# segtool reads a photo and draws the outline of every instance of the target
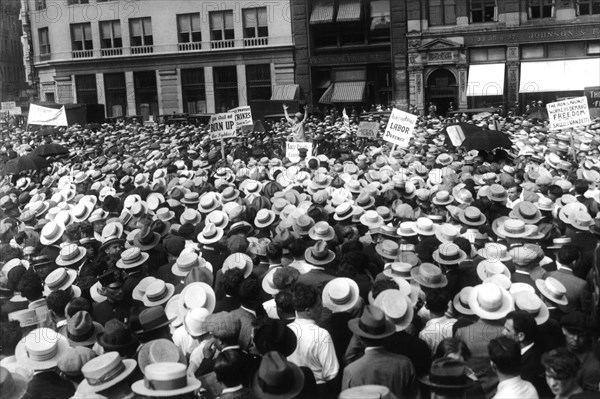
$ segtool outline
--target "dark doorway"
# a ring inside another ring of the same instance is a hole
[[[424,107],[426,114],[429,107],[429,103],[432,102],[437,108],[437,114],[443,116],[447,113],[450,102],[452,102],[455,110],[457,108],[458,100],[457,96],[458,88],[454,74],[448,70],[443,68],[440,68],[431,73],[428,78],[425,92],[426,96],[426,102]]]

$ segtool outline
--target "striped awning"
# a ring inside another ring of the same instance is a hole
[[[365,81],[359,81],[355,82],[338,82],[334,83],[333,87],[333,91],[331,99],[331,103],[356,103],[363,102],[365,93],[366,83]]]
[[[361,5],[360,0],[340,0],[339,5],[337,17],[337,22],[349,22],[360,21],[361,17],[362,9]]]
[[[310,18],[310,24],[331,23],[333,22],[334,14],[334,6],[335,4],[333,0],[320,0],[314,4]]]
[[[295,84],[289,84],[287,85],[275,85],[273,89],[272,94],[271,100],[294,100],[298,98],[299,85]]]
[[[332,98],[333,91],[334,87],[334,84],[331,84],[324,93],[321,97],[318,102],[324,104],[332,104],[331,98]]]

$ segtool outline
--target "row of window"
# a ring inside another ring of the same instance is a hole
[[[22,55],[21,52],[22,51],[20,42],[17,37],[17,39],[8,39],[4,38],[0,44],[0,57],[19,57]]]
[[[430,26],[452,25],[456,24],[456,6],[457,0],[429,0],[428,5],[428,18]],[[469,19],[470,23],[478,23],[493,22],[498,20],[498,0],[469,0]],[[555,16],[555,0],[528,0],[527,9],[529,19],[536,19],[551,18]],[[600,0],[577,0],[576,5],[576,11],[578,16],[593,15],[600,14]]]
[[[600,55],[600,41],[580,41],[576,42],[563,42],[539,44],[524,44],[520,45],[521,59],[526,60],[534,59],[553,58],[559,59],[570,58],[575,58]],[[474,63],[487,62],[501,62],[506,60],[506,49],[503,45],[496,47],[474,48],[469,50],[469,61]]]
[[[243,33],[245,39],[260,37],[268,37],[267,7],[262,7],[243,9]],[[211,41],[234,40],[233,10],[209,12]],[[178,43],[188,43],[201,42],[202,38],[199,13],[190,13],[188,14],[178,14],[176,18],[178,33]],[[129,19],[130,46],[153,46],[152,24],[150,16],[142,18]],[[117,20],[99,21],[99,27],[101,43],[101,49],[122,48],[121,20]],[[93,46],[91,23],[71,24],[71,38],[73,51],[92,50]],[[50,45],[48,28],[40,28],[39,32],[40,54],[50,54]]]
[[[183,111],[187,113],[201,113],[206,112],[206,97],[204,68],[181,69],[181,89],[183,101]],[[238,82],[236,66],[213,67],[215,102],[216,112],[223,112],[238,106]],[[136,111],[138,115],[155,114],[158,109],[157,81],[155,71],[141,71],[133,73],[134,87],[136,102]],[[104,86],[107,117],[126,115],[127,103],[127,96],[125,74],[121,72],[104,74]],[[246,89],[247,101],[262,100],[268,100],[271,96],[271,64],[246,65]],[[78,103],[97,104],[98,98],[96,78],[95,74],[75,76],[75,87]]]

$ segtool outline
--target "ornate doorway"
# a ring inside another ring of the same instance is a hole
[[[449,70],[444,68],[438,68],[431,72],[427,78],[425,92],[425,103],[424,110],[427,115],[430,101],[431,102],[436,105],[438,114],[444,116],[446,115],[450,102],[452,102],[456,111],[458,104],[458,88],[456,76]]]

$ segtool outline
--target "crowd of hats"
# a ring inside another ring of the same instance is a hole
[[[235,159],[241,141],[228,141],[227,160],[216,165],[210,156],[215,150],[202,126],[102,125],[93,130],[74,125],[44,139],[66,145],[70,154],[54,161],[49,169],[6,177],[0,190],[0,249],[3,329],[13,320],[20,324],[22,338],[15,344],[14,355],[0,362],[1,392],[11,398],[21,398],[33,377],[19,368],[33,371],[56,370],[78,378],[77,395],[105,394],[114,387],[125,385],[140,396],[176,397],[209,388],[208,380],[188,374],[193,339],[204,337],[203,356],[210,357],[212,339],[238,339],[243,350],[252,350],[248,340],[265,349],[246,385],[256,397],[293,398],[303,390],[306,375],[288,358],[296,345],[283,349],[276,344],[297,339],[284,324],[262,323],[261,319],[282,319],[281,302],[287,292],[293,300],[298,285],[307,285],[318,291],[324,309],[321,322],[333,313],[347,312],[352,315],[347,324],[333,326],[365,339],[380,340],[400,332],[415,335],[432,316],[425,305],[432,292],[445,291],[449,296],[446,318],[500,321],[515,309],[529,313],[542,328],[567,316],[569,327],[596,334],[592,320],[596,310],[579,299],[581,292],[598,290],[598,271],[594,272],[594,253],[600,233],[600,122],[558,133],[547,130],[547,123],[497,115],[468,122],[485,127],[491,120],[513,140],[512,149],[490,153],[446,147],[443,129],[450,120],[420,116],[409,148],[392,150],[383,143],[359,146],[356,137],[358,117],[345,132],[341,119],[327,115],[323,121],[311,120],[307,127],[321,147],[317,155],[303,154],[299,162],[256,154]],[[17,128],[5,132],[3,157],[25,154],[43,143],[41,137]],[[454,389],[471,385],[462,379],[465,364],[447,358],[434,364],[422,384],[436,388],[445,374],[457,372]],[[334,393],[341,398],[366,398],[390,395],[384,386],[367,385]],[[257,321],[255,330],[235,311],[251,304]],[[282,122],[267,126],[272,138],[283,138],[289,131]],[[62,315],[52,307],[66,292],[69,302]],[[238,292],[243,284],[254,287],[255,297],[249,300]],[[558,259],[571,248],[578,255],[567,264]],[[22,297],[36,282],[40,292],[36,298]],[[368,116],[385,128],[386,117]],[[573,288],[574,277],[584,284]]]

